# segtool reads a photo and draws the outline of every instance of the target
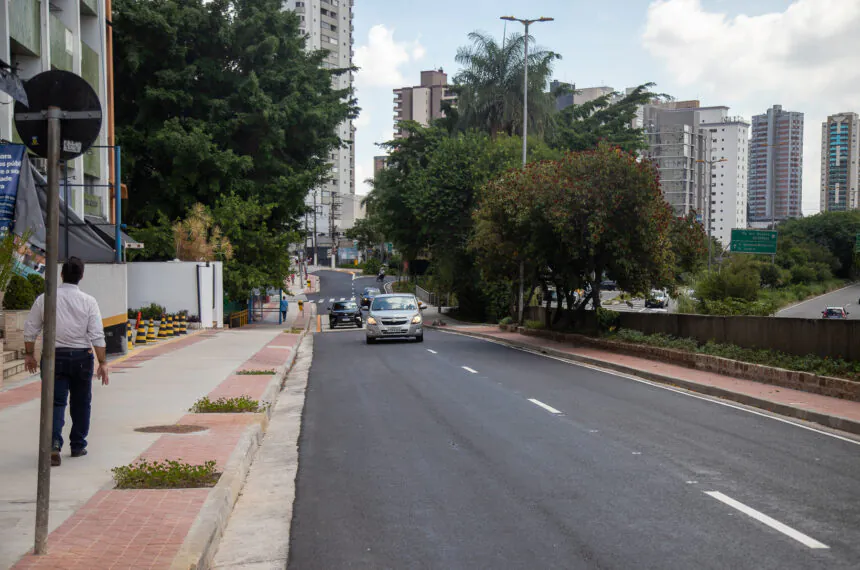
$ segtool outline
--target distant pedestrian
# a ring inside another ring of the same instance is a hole
[[[286,321],[288,309],[288,301],[286,297],[282,297],[280,301],[280,311],[281,313],[282,321]]]
[[[103,385],[109,385],[109,375],[106,360],[106,347],[102,319],[96,299],[80,290],[78,285],[84,274],[84,262],[76,257],[72,257],[64,263],[61,273],[63,283],[57,290],[54,407],[51,465],[58,466],[62,463],[60,454],[63,444],[62,432],[65,420],[65,408],[69,400],[72,425],[70,433],[71,457],[80,457],[87,454],[87,436],[89,431],[91,415],[92,382],[94,367],[93,352],[99,361],[98,375]],[[24,332],[25,348],[25,365],[28,372],[35,373],[38,367],[35,357],[35,341],[42,331],[44,320],[44,293],[36,299],[27,319]]]

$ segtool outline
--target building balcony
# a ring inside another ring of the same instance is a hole
[[[17,53],[39,58],[41,54],[41,33],[40,18],[41,4],[39,0],[9,0],[9,32],[12,53]]]

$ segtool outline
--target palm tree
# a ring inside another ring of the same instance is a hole
[[[459,48],[455,59],[463,68],[454,79],[454,90],[459,94],[458,109],[462,129],[475,128],[487,131],[494,137],[501,132],[509,134],[521,134],[523,113],[524,35],[515,33],[507,37],[501,46],[489,35],[477,31],[468,35],[473,45]],[[549,116],[554,108],[554,99],[546,89],[554,61],[561,58],[559,54],[539,48],[530,48],[528,65],[529,69],[529,132],[538,135],[543,134]],[[533,38],[529,37],[529,43],[532,47]]]

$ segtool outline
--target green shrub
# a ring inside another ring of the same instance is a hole
[[[149,320],[160,320],[162,316],[166,313],[166,308],[155,303],[149,305],[138,310],[142,313],[142,319]]]
[[[510,316],[505,317],[498,321],[500,325],[509,325],[514,323],[514,319]]]
[[[776,304],[770,300],[754,301],[749,301],[741,299],[728,298],[720,300],[701,300],[697,306],[699,314],[722,316],[770,316],[774,314],[778,308]]]
[[[392,283],[392,291],[396,293],[415,293],[415,287],[414,283],[407,281],[396,281]]]
[[[376,258],[370,258],[364,263],[363,274],[366,275],[377,275],[382,265],[381,261]]]
[[[266,409],[265,405],[246,396],[231,398],[220,398],[215,400],[211,400],[207,397],[199,399],[189,410],[194,413],[254,413],[262,411]]]
[[[601,308],[597,308],[597,314],[598,328],[600,332],[612,332],[618,328],[620,324],[620,320],[621,316],[619,312]]]
[[[3,308],[7,310],[27,310],[31,308],[37,296],[29,280],[18,275],[13,275],[8,284],[3,301]]]
[[[27,276],[27,279],[31,286],[34,292],[34,295],[37,297],[45,292],[45,282],[44,278],[40,275],[36,273],[32,273]]]
[[[527,320],[524,322],[525,328],[533,330],[541,330],[545,329],[545,323],[539,320]]]
[[[799,265],[791,268],[791,282],[797,284],[809,284],[815,282],[817,279],[818,273],[813,267],[805,265]]]
[[[201,465],[193,465],[177,461],[153,461],[142,460],[128,465],[113,468],[112,472],[117,489],[165,489],[214,487],[221,475],[215,471],[216,461],[208,461]]]

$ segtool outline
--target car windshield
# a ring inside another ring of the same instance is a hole
[[[353,302],[336,302],[333,306],[333,311],[340,311],[357,310],[357,305]]]
[[[415,300],[413,297],[405,296],[400,297],[384,297],[375,299],[372,306],[372,310],[377,311],[400,310],[416,310],[417,308]]]

